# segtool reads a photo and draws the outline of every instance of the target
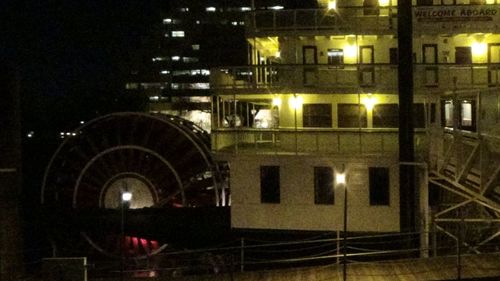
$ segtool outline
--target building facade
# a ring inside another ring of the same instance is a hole
[[[249,65],[211,69],[212,101],[212,149],[218,159],[228,161],[231,172],[231,215],[233,228],[252,229],[308,230],[328,231],[343,230],[343,216],[349,217],[347,230],[357,232],[396,232],[401,230],[400,221],[398,119],[398,66],[397,3],[393,1],[319,1],[317,9],[307,9],[252,11],[246,14],[246,37],[249,44]],[[479,220],[499,219],[499,146],[500,98],[498,88],[498,66],[500,62],[500,8],[495,1],[416,1],[412,6],[413,21],[414,103],[412,116],[415,129],[415,163],[405,163],[415,167],[420,205],[417,218],[428,227],[430,219],[427,188],[431,187],[431,207],[435,218],[446,224],[457,216],[445,217],[445,213],[470,204],[481,205],[493,212]],[[339,185],[335,180],[337,173],[346,175],[346,184]],[[442,190],[451,191],[451,195],[442,195]]]

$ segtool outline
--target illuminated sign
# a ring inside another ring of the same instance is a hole
[[[474,6],[450,6],[448,7],[444,6],[432,7],[426,6],[428,7],[418,7],[414,9],[414,20],[417,22],[453,22],[476,21],[489,21],[498,20],[497,18],[499,14],[498,8],[494,7]]]

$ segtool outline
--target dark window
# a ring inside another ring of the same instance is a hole
[[[389,63],[392,64],[398,64],[398,49],[396,48],[391,48],[389,49],[390,55],[389,59],[390,57],[390,59]]]
[[[340,65],[344,63],[344,54],[342,49],[338,49],[334,48],[332,49],[328,49],[327,56],[328,54],[328,64],[333,65]]]
[[[373,107],[373,128],[395,128],[399,127],[399,113],[398,104],[378,104]]]
[[[303,104],[303,127],[332,127],[332,108],[331,104]]]
[[[328,167],[314,167],[314,179],[315,199],[315,204],[334,204],[333,176],[333,172],[332,168]]]
[[[280,171],[279,166],[260,166],[260,177],[261,199],[261,203],[280,203]]]
[[[338,128],[367,128],[367,113],[365,105],[355,104],[337,104],[338,120]]]
[[[444,127],[453,127],[453,104],[452,100],[444,100],[442,101],[441,102],[441,125]]]
[[[472,57],[471,48],[469,47],[456,47],[455,50],[455,60],[456,64],[471,64],[472,62]]]
[[[363,1],[364,11],[364,15],[377,15],[379,14],[378,1],[379,0],[365,0]]]
[[[436,123],[436,105],[435,103],[431,103],[430,106],[430,123]]]
[[[370,205],[389,205],[389,168],[381,167],[369,167],[369,187]]]
[[[425,128],[425,119],[426,121],[425,114],[425,108],[423,103],[416,103],[414,104],[413,105],[413,113],[414,127],[417,128]]]
[[[417,0],[417,6],[432,6],[433,4],[433,0]]]

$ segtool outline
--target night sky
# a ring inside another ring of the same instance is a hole
[[[140,46],[141,37],[147,34],[148,28],[160,19],[159,10],[153,3],[140,1],[26,1],[3,1],[0,17],[7,21],[1,54],[7,56],[16,63],[18,67],[23,108],[23,131],[34,130],[38,135],[62,128],[74,128],[80,120],[87,120],[110,111],[127,110],[123,105],[124,83],[130,61],[130,53]]]

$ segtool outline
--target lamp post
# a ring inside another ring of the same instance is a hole
[[[121,244],[120,242],[121,250],[120,248],[121,254],[121,263],[120,276],[120,280],[123,281],[124,279],[125,256],[124,252],[125,228],[125,209],[129,207],[129,204],[132,198],[132,193],[125,191],[121,193],[120,211],[121,209],[121,229],[120,238]]]
[[[347,200],[348,192],[347,194],[346,176],[344,172],[344,171],[340,172],[337,172],[335,178],[337,186],[345,188],[344,189],[344,201],[343,222],[343,276],[343,280],[346,281],[347,279],[347,204]]]

